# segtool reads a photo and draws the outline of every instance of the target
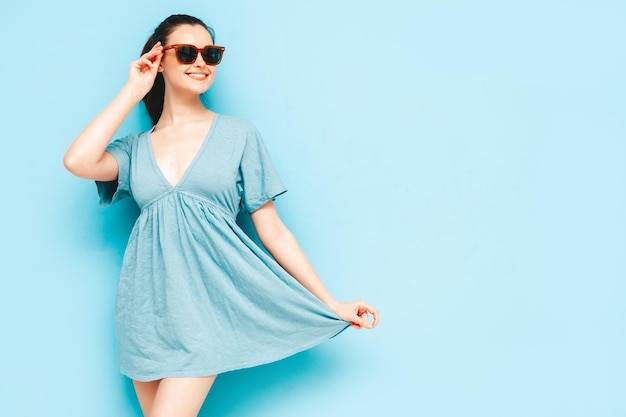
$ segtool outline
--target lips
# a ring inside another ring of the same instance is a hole
[[[201,80],[208,78],[209,74],[207,73],[187,73],[187,75],[194,79]]]

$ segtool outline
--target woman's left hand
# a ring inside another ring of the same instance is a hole
[[[345,321],[351,322],[351,327],[358,329],[373,329],[379,323],[379,314],[376,309],[364,301],[358,301],[356,302],[339,302],[332,308],[339,318]],[[370,321],[370,315],[371,315],[374,320]]]

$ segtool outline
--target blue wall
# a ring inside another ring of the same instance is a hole
[[[278,200],[278,209],[337,298],[366,298],[382,311],[382,325],[374,332],[347,332],[319,347],[276,364],[220,376],[207,401],[203,416],[540,416],[626,416],[626,302],[626,220],[626,115],[626,3],[616,0],[523,1],[315,1],[105,1],[98,4],[74,0],[52,2],[20,0],[0,4],[2,163],[2,248],[0,416],[137,416],[138,410],[130,384],[116,372],[112,316],[117,273],[135,209],[129,204],[99,210],[93,184],[73,177],[62,168],[62,154],[81,128],[110,101],[125,81],[127,69],[155,25],[174,11],[197,15],[213,25],[227,51],[207,100],[215,111],[249,118],[261,131],[290,192]],[[119,134],[145,127],[146,117],[138,111],[121,127]]]

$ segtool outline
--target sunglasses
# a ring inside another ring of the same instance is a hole
[[[222,59],[225,47],[221,46],[206,46],[203,48],[198,48],[194,45],[182,44],[177,44],[173,45],[170,45],[163,48],[163,53],[171,48],[175,50],[178,62],[182,64],[191,64],[195,62],[200,53],[205,63],[209,65],[216,65],[220,63]]]

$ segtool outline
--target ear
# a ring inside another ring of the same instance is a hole
[[[164,59],[164,55],[162,52],[161,55],[154,58],[159,61],[158,62],[159,64],[157,70],[159,72],[163,72],[164,70],[162,63],[163,57]]]

